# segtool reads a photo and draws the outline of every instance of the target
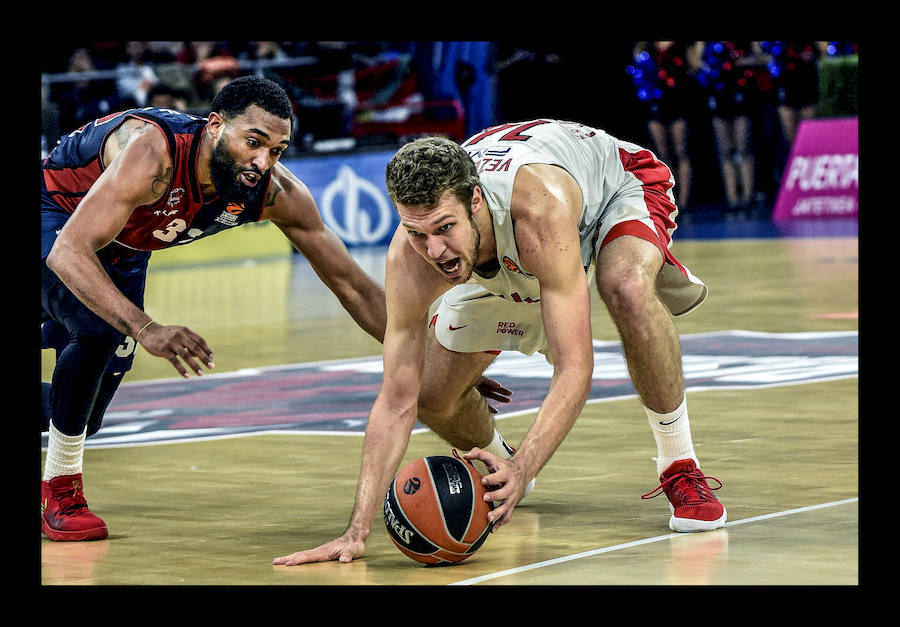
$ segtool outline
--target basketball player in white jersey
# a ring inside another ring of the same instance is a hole
[[[388,250],[385,282],[388,319],[383,349],[384,379],[368,420],[355,506],[345,534],[321,546],[275,559],[273,563],[289,565],[328,560],[350,561],[363,555],[367,534],[407,448],[410,432],[417,419],[485,469],[486,500],[503,501],[489,515],[495,530],[506,523],[528,487],[569,432],[587,400],[592,380],[593,358],[589,291],[592,273],[600,295],[618,329],[630,374],[656,440],[658,487],[643,497],[666,493],[671,505],[670,529],[685,532],[710,530],[725,526],[726,514],[699,468],[691,438],[677,333],[671,317],[691,312],[705,300],[708,288],[673,257],[669,249],[676,216],[671,171],[649,151],[581,124],[543,119],[488,128],[460,145],[441,138],[421,138],[402,147],[387,166],[387,188],[402,220]],[[542,352],[555,369],[550,386],[533,424],[512,457],[496,431],[486,402],[474,387],[486,368],[503,351]]]

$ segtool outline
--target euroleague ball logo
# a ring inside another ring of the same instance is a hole
[[[412,477],[405,482],[403,488],[404,493],[408,495],[414,494],[420,487],[421,483],[420,479],[416,477]]]

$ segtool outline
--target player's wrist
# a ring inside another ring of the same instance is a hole
[[[154,320],[149,320],[141,326],[137,332],[134,335],[135,342],[139,342],[142,333],[154,324],[156,324]]]
[[[355,522],[351,522],[344,535],[349,539],[361,542],[365,542],[371,530],[371,525],[364,525]]]

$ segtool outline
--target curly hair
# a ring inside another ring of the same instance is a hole
[[[272,80],[253,75],[249,75],[237,78],[225,85],[214,98],[211,103],[211,109],[229,120],[242,113],[251,105],[256,105],[279,118],[292,120],[293,114],[293,106],[284,89]]]
[[[448,139],[441,137],[424,137],[411,142],[400,148],[386,166],[386,185],[388,194],[394,203],[432,208],[436,206],[442,195],[448,190],[470,210],[474,188],[480,184],[475,164],[462,147]]]

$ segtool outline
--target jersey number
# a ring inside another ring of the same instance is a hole
[[[500,141],[527,141],[532,136],[523,134],[523,132],[535,126],[548,123],[546,120],[539,120],[521,124],[509,123],[489,128],[465,143],[466,146],[471,146],[490,136],[503,131],[508,131],[500,139]]]
[[[153,231],[153,236],[165,242],[172,242],[177,237],[180,232],[184,231],[187,226],[187,224],[184,219],[176,218],[169,223],[164,230],[157,230]]]

